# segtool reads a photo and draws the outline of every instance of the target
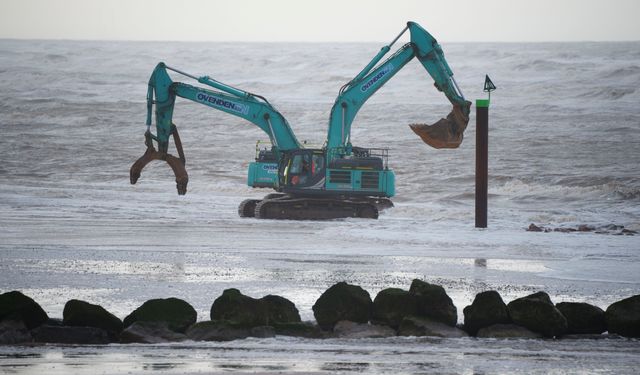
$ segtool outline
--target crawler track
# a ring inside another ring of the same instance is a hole
[[[351,217],[377,219],[380,211],[393,206],[392,202],[387,198],[341,199],[311,198],[305,197],[293,197],[282,194],[269,194],[263,199],[247,199],[240,204],[238,210],[240,217],[253,217],[263,219],[292,220],[326,220]]]

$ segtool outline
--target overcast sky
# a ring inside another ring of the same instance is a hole
[[[120,40],[266,41],[390,41],[403,27],[407,20],[417,21],[441,41],[617,41],[640,40],[640,0],[371,0],[113,0],[0,0],[0,38]]]

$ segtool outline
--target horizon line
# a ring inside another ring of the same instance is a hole
[[[198,40],[190,40],[176,39],[172,40],[164,39],[130,39],[72,38],[32,38],[10,37],[0,37],[1,41],[36,41],[99,42],[113,42],[152,43],[273,43],[320,44],[332,43],[341,44],[368,43],[387,44],[388,42],[371,40],[365,41],[345,40],[335,41],[337,40],[315,41],[291,40]],[[438,41],[438,43],[456,44],[477,43],[513,44],[538,43],[629,43],[640,42],[640,39],[616,40],[588,40],[533,40],[511,41],[498,40],[490,41],[479,41],[475,40],[461,41]]]

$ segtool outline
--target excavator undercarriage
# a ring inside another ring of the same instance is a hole
[[[389,198],[319,198],[294,196],[287,194],[269,194],[262,199],[247,199],[239,205],[238,212],[240,217],[253,217],[263,219],[296,220],[323,220],[354,217],[359,218],[377,219],[381,211],[394,206]]]

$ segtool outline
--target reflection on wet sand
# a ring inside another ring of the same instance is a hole
[[[459,339],[400,337],[381,339],[334,339],[320,340],[277,337],[273,339],[247,339],[229,343],[201,342],[185,342],[178,344],[146,345],[111,345],[86,347],[74,346],[42,346],[0,347],[0,369],[1,373],[26,374],[97,374],[101,373],[120,374],[141,374],[153,372],[169,374],[224,373],[272,373],[276,374],[303,373],[333,374],[338,373],[364,373],[413,374],[423,372],[520,374],[539,373],[569,374],[579,372],[603,372],[621,374],[634,374],[640,364],[640,341],[613,337],[599,340],[579,339],[548,340],[463,338]]]

